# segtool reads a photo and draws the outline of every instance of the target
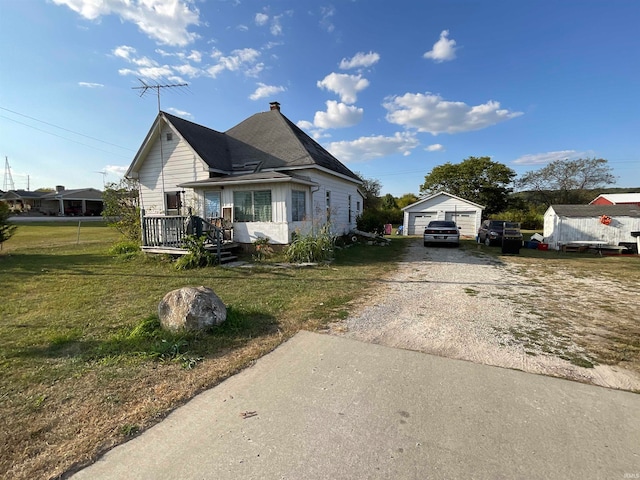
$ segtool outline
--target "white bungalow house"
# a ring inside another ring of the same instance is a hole
[[[296,231],[306,232],[329,221],[334,234],[347,233],[356,228],[356,218],[362,211],[363,197],[358,188],[362,183],[361,179],[281,113],[279,102],[272,102],[270,111],[255,114],[223,133],[163,112],[159,113],[129,168],[124,176],[138,181],[141,206],[146,216],[165,217],[192,214],[207,220],[218,221],[232,227],[233,241],[246,245],[261,237],[269,237],[273,244],[289,244]]]
[[[480,226],[482,214],[484,207],[475,203],[445,192],[438,192],[403,208],[403,235],[421,235],[430,220],[454,220],[460,228],[461,235],[475,237]]]

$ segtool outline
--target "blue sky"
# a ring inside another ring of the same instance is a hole
[[[353,170],[383,183],[382,194],[417,193],[426,173],[446,162],[457,163],[470,156],[488,156],[521,174],[540,168],[555,159],[598,157],[608,159],[621,187],[640,187],[640,1],[475,1],[355,0],[334,2],[209,0],[0,0],[0,155],[9,159],[15,188],[39,187],[102,188],[104,181],[117,182],[147,134],[157,112],[157,99],[151,90],[141,98],[140,79],[151,85],[189,84],[161,90],[161,109],[222,132],[255,113],[268,110],[270,101],[279,101],[282,112]]]

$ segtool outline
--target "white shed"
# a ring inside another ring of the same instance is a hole
[[[403,235],[420,235],[431,220],[454,220],[460,228],[461,235],[475,237],[480,226],[482,214],[484,207],[475,203],[445,192],[440,192],[424,198],[402,209],[404,213],[403,230]]]
[[[621,204],[617,205],[551,205],[544,214],[544,233],[545,242],[549,244],[550,248],[557,249],[568,242],[597,241],[612,245],[617,245],[621,242],[634,244],[637,240],[630,233],[640,231],[640,207],[636,205]]]

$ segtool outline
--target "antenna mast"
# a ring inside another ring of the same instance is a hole
[[[189,85],[185,83],[181,84],[169,84],[161,85],[159,84],[151,85],[139,78],[138,79],[142,86],[136,87],[131,87],[134,89],[141,90],[140,97],[144,96],[149,90],[155,90],[157,98],[158,114],[158,124],[160,153],[161,167],[160,171],[161,175],[162,192],[165,215],[167,212],[167,202],[165,188],[164,165],[164,159],[162,135],[162,120],[160,117],[161,108],[160,107],[160,93],[161,89],[168,88],[185,87]]]
[[[15,187],[11,172],[10,166],[8,161],[8,157],[5,156],[5,166],[4,179],[3,188],[5,191],[10,190],[15,190]]]
[[[142,86],[136,87],[131,87],[134,89],[141,90],[140,95],[142,97],[150,90],[155,90],[157,98],[158,111],[160,112],[160,92],[162,88],[167,88],[185,87],[189,85],[187,83],[177,84],[169,84],[161,85],[159,84],[151,85],[139,78],[138,79]]]

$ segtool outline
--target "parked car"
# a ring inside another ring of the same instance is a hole
[[[477,239],[478,243],[483,243],[487,246],[497,245],[501,246],[504,232],[504,223],[510,224],[512,223],[504,220],[485,220],[482,224],[478,232]],[[522,237],[518,230],[517,234],[520,236],[520,241]]]
[[[454,221],[431,221],[425,229],[424,232],[424,247],[428,246],[431,244],[445,244],[459,246],[460,235],[459,228]]]

